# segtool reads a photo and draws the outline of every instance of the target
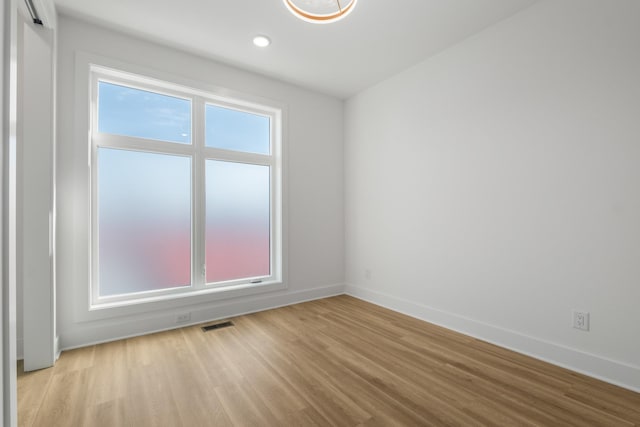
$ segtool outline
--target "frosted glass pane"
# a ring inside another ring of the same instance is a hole
[[[270,275],[270,168],[267,166],[208,160],[206,164],[206,279],[208,283],[221,281]]]
[[[270,121],[269,117],[234,110],[212,105],[206,105],[206,146],[211,147],[246,152],[265,154],[270,154]]]
[[[178,287],[189,286],[191,281],[191,161],[189,157],[100,148],[98,152],[98,186],[99,296],[106,296]]]
[[[189,100],[104,82],[100,81],[98,87],[98,132],[189,144],[191,140],[191,104]]]

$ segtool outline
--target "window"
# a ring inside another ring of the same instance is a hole
[[[282,281],[281,112],[278,108],[219,96],[201,91],[97,66],[91,66],[91,277],[90,298],[92,307],[120,305],[244,287],[255,287]]]

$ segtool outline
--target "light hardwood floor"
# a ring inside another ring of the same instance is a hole
[[[20,370],[18,381],[20,426],[366,426],[516,425],[567,426],[640,426],[640,395],[344,295],[234,318],[235,327],[205,332],[196,326],[64,352],[53,368],[26,374]]]

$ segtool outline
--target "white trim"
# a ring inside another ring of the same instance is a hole
[[[287,289],[284,283],[280,282],[264,283],[258,285],[239,285],[234,287],[214,288],[197,291],[170,294],[152,298],[129,305],[112,305],[104,304],[89,310],[85,307],[76,312],[77,320],[81,322],[92,321],[159,311],[165,312],[172,309],[196,305],[212,303],[229,299],[283,290]]]
[[[561,345],[481,322],[452,313],[440,310],[408,300],[349,284],[345,285],[345,293],[356,298],[447,328],[540,360],[611,383],[636,392],[640,392],[640,367],[591,354]]]
[[[206,158],[267,165],[271,171],[271,205],[275,212],[272,216],[272,264],[270,276],[258,278],[263,282],[259,285],[246,283],[252,279],[205,285],[200,272],[204,260],[194,259],[192,271],[192,286],[157,293],[149,297],[118,304],[117,298],[111,298],[103,304],[95,304],[91,299],[88,291],[82,289],[89,280],[93,270],[89,264],[76,274],[76,284],[79,295],[76,300],[74,313],[77,321],[88,321],[165,309],[191,304],[198,304],[240,296],[283,289],[287,288],[287,258],[288,254],[286,240],[287,209],[286,162],[286,106],[279,102],[236,92],[198,82],[189,81],[182,78],[95,55],[79,52],[76,57],[76,132],[78,152],[77,175],[84,182],[87,176],[96,176],[90,165],[95,164],[95,149],[89,150],[89,141],[82,143],[95,127],[94,120],[89,113],[88,102],[96,102],[93,87],[97,78],[152,91],[182,98],[192,97],[192,144],[167,143],[156,141],[152,142],[136,138],[95,133],[93,146],[98,145],[113,148],[139,149],[146,152],[171,151],[178,155],[193,155],[194,150],[204,153]],[[204,136],[195,131],[198,111],[207,103],[238,108],[270,117],[272,125],[272,151],[269,155],[234,152],[204,146]],[[79,228],[84,227],[82,218],[90,218],[96,207],[90,207],[91,183],[79,193],[76,218],[80,218]],[[192,251],[195,256],[203,250],[197,251],[205,243],[196,231],[192,237]],[[195,205],[191,207],[195,216],[193,225],[202,229],[204,220],[194,213],[203,211],[203,207]],[[77,231],[76,244],[88,246],[81,241],[89,238],[92,226],[87,231]],[[191,181],[195,191],[204,183],[195,178]],[[165,305],[165,299],[179,296],[179,302]],[[196,163],[191,165],[194,174],[205,165]],[[111,313],[105,314],[103,308],[108,308]],[[88,300],[91,308],[86,307]]]
[[[262,295],[240,301],[227,301],[206,307],[190,306],[184,308],[191,314],[191,322],[176,324],[175,315],[185,311],[175,307],[168,311],[130,318],[124,318],[115,319],[107,325],[98,326],[90,325],[70,334],[63,334],[60,338],[60,347],[62,351],[154,333],[217,320],[234,317],[300,303],[344,294],[344,283],[331,285],[277,295]]]
[[[7,83],[9,72],[9,52],[11,29],[9,17],[12,4],[10,1],[4,1],[0,7],[0,24],[2,28],[0,32],[0,54],[2,58],[0,68],[0,183],[0,227],[0,321],[2,325],[0,329],[0,397],[0,421],[4,423],[5,401],[5,382],[9,384],[9,378],[4,374],[11,362],[5,353],[5,337],[9,336],[10,332],[6,331],[4,314],[9,310],[5,306],[5,288],[9,288],[9,283],[5,279],[5,272],[7,267],[4,255],[5,251],[5,219],[7,215],[8,205],[5,194],[5,168],[4,164],[5,154],[5,149],[8,145],[8,137],[5,126],[8,122],[9,115],[8,110],[9,104],[5,95],[8,91]],[[8,399],[13,399],[13,394],[6,393]]]
[[[2,409],[0,409],[0,423],[7,427],[17,426],[17,401],[16,314],[16,272],[17,264],[16,255],[17,251],[16,240],[16,168],[17,120],[18,108],[18,24],[19,6],[17,0],[2,1],[2,13],[0,17],[2,21],[2,96],[0,100],[2,104],[2,127],[0,131],[2,135],[0,175],[2,206],[2,240],[2,270],[1,303],[2,307],[0,311],[2,334],[1,376],[2,380],[0,395],[2,402]]]
[[[61,352],[60,347],[60,337],[57,335],[54,340],[54,350],[55,360],[57,361],[60,356]]]

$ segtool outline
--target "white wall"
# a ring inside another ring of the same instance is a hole
[[[347,100],[345,109],[346,253],[348,292],[382,304],[640,391],[640,48],[640,2],[633,0],[547,0]],[[591,312],[591,332],[571,328],[571,309]]]
[[[87,177],[73,168],[76,163],[87,165],[85,159],[74,159],[78,151],[76,145],[88,142],[76,137],[74,119],[76,78],[75,73],[76,55],[81,52],[101,56],[129,64],[159,71],[190,80],[276,101],[287,106],[288,121],[284,124],[288,145],[288,289],[284,291],[179,308],[180,312],[190,310],[194,322],[218,318],[342,292],[344,282],[343,121],[343,103],[339,100],[162,46],[114,32],[65,16],[60,16],[58,22],[58,140],[57,162],[58,172],[57,200],[58,212],[57,278],[58,330],[62,349],[175,326],[176,308],[84,323],[78,315],[79,309],[73,302],[78,290],[87,286],[86,267],[80,264],[86,259],[86,246],[81,229],[88,219],[75,217]]]

